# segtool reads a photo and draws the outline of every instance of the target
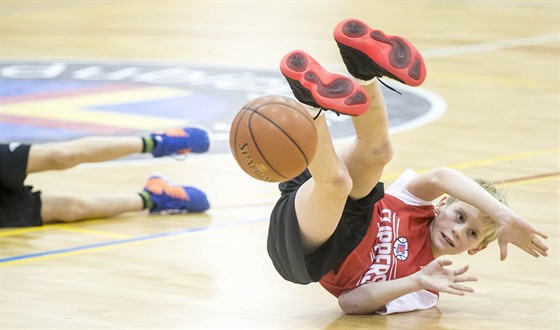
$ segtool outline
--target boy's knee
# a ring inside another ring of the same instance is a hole
[[[394,150],[392,145],[388,140],[387,142],[373,146],[370,146],[368,151],[361,154],[367,159],[363,160],[374,165],[379,166],[384,166],[388,164],[391,160],[394,154]]]
[[[352,189],[353,185],[352,179],[346,168],[341,168],[336,171],[332,172],[329,177],[322,180],[318,183],[329,187],[333,192],[342,196],[348,196],[348,195]]]
[[[394,150],[392,144],[389,142],[387,142],[382,145],[381,145],[377,151],[376,157],[380,160],[379,161],[386,165],[391,161],[394,154]]]
[[[48,159],[44,160],[50,163],[50,168],[55,169],[65,169],[74,166],[78,164],[79,157],[73,152],[67,150],[53,149],[49,155]]]
[[[87,205],[80,201],[75,199],[67,198],[63,207],[60,205],[56,205],[51,208],[50,213],[51,213],[49,218],[54,221],[71,222],[86,219],[88,215],[87,212]]]

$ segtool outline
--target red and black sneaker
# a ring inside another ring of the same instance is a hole
[[[377,77],[385,76],[394,79],[411,86],[418,86],[425,80],[426,72],[424,61],[419,51],[407,40],[401,37],[387,35],[380,30],[374,30],[365,23],[356,19],[346,19],[338,24],[334,30],[334,37],[338,45],[342,57],[350,74],[359,79],[367,81]]]
[[[285,55],[280,64],[280,70],[287,80],[292,90],[294,95],[300,102],[314,107],[333,111],[337,113],[355,116],[362,114],[369,108],[370,100],[365,90],[353,80],[345,76],[337,74],[330,73],[320,66],[320,64],[302,50],[296,50]]]

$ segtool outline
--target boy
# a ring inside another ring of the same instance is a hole
[[[151,152],[154,157],[192,153],[203,153],[209,149],[210,142],[207,130],[196,127],[189,127],[153,133],[146,137],[89,137],[60,143],[25,145],[14,143],[0,145],[0,155],[2,162],[0,169],[0,227],[21,227],[36,226],[59,221],[69,222],[86,219],[110,217],[126,212],[149,209],[150,213],[158,213],[203,212],[210,207],[205,193],[194,187],[178,185],[161,176],[151,176],[142,192],[121,195],[83,196],[78,194],[67,196],[42,194],[38,191],[32,191],[32,187],[23,185],[27,174],[49,170],[63,170],[85,162],[101,162],[137,153]]]
[[[547,255],[547,248],[537,236],[547,237],[532,227],[480,185],[455,170],[441,167],[421,176],[408,169],[385,193],[380,178],[384,167],[391,159],[393,152],[388,133],[388,120],[383,97],[375,77],[387,76],[412,86],[421,85],[426,74],[423,58],[413,45],[401,37],[385,35],[382,31],[374,30],[360,20],[346,19],[335,27],[334,36],[347,69],[357,82],[340,75],[328,73],[313,58],[299,49],[283,57],[280,67],[298,100],[306,106],[315,120],[319,140],[316,155],[306,171],[298,177],[279,185],[282,194],[271,214],[268,242],[268,252],[277,271],[288,281],[303,284],[317,281],[336,297],[343,311],[353,314],[401,312],[434,307],[440,292],[462,295],[473,290],[459,283],[477,280],[466,274],[467,266],[453,270],[444,267],[452,264],[449,260],[435,259],[445,254],[476,253],[498,236],[503,260],[506,256],[507,243],[512,243],[534,256]],[[352,145],[338,153],[334,149],[322,109],[352,116],[356,137]],[[431,201],[445,194],[450,195],[433,205]],[[490,186],[488,190],[500,199],[500,193]]]

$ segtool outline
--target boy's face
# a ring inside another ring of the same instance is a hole
[[[472,255],[484,248],[479,246],[487,234],[484,230],[484,219],[483,215],[478,209],[471,205],[460,201],[456,201],[448,205],[442,200],[436,207],[436,215],[430,226],[431,243],[433,252],[436,258],[443,255],[455,255],[467,251]]]

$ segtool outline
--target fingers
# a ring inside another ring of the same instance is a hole
[[[548,239],[548,236],[545,234],[537,230],[534,230],[534,234],[535,234],[545,239]]]
[[[534,248],[539,254],[546,256],[547,254],[548,248],[539,238],[535,237],[531,240],[530,245],[530,246]]]
[[[446,266],[452,265],[452,261],[447,259],[437,259],[438,264],[443,267]]]
[[[531,235],[531,237],[527,237],[525,240],[517,242],[513,242],[514,246],[515,245],[527,253],[535,257],[544,256],[548,256],[548,248],[537,236]],[[507,255],[507,241],[502,242],[498,241],[500,249],[501,255],[501,260],[505,259]]]
[[[546,256],[548,255],[547,251],[548,249],[545,245],[544,247],[538,242],[531,241],[531,242],[526,245],[524,249],[526,252],[538,258],[541,254],[542,256]],[[529,250],[530,252],[526,251]]]
[[[534,257],[539,257],[539,254],[532,249],[529,245],[528,243],[527,245],[520,247],[522,250],[531,255]]]
[[[529,254],[535,257],[544,256],[548,256],[548,247],[541,242],[536,236],[532,240],[527,243],[523,245],[523,243],[517,244],[515,245],[517,246],[524,251]]]
[[[502,261],[506,259],[507,257],[507,243],[498,242],[500,250],[500,260]]]
[[[466,275],[462,276],[457,276],[454,278],[454,282],[456,283],[463,282],[473,282],[478,281],[478,278],[474,276]]]
[[[466,293],[464,292],[473,293],[474,291],[474,289],[470,287],[459,284],[451,284],[445,292],[451,294],[463,296]]]
[[[464,266],[453,271],[454,276],[455,275],[459,275],[463,274],[468,270],[469,266],[467,265]]]

